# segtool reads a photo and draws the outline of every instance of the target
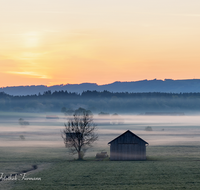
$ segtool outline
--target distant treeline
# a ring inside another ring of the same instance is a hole
[[[126,92],[114,93],[107,91],[100,92],[94,91],[86,91],[80,94],[63,91],[56,91],[52,93],[51,91],[47,91],[42,94],[35,95],[19,96],[14,96],[6,94],[2,92],[0,94],[0,111],[17,111],[42,112],[53,111],[60,112],[64,106],[67,109],[76,109],[82,107],[90,110],[93,112],[106,112],[129,113],[142,113],[152,111],[166,111],[170,112],[173,111],[181,112],[200,111],[200,93],[162,93],[156,92],[152,93],[130,93]]]

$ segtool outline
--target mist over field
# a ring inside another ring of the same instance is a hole
[[[84,161],[77,161],[77,154],[73,156],[65,146],[60,132],[64,129],[64,123],[66,123],[71,116],[58,112],[34,113],[14,112],[0,112],[0,128],[1,170],[5,175],[17,173],[20,180],[21,173],[27,172],[27,176],[33,177],[41,177],[42,181],[26,181],[21,180],[6,183],[6,181],[0,181],[0,185],[5,189],[26,189],[30,188],[35,189],[56,189],[59,187],[61,189],[74,189],[74,187],[85,189],[102,189],[102,183],[105,189],[133,189],[136,187],[145,187],[143,189],[172,189],[175,187],[181,187],[179,189],[198,189],[199,185],[199,174],[198,170],[199,166],[200,146],[200,115],[145,115],[123,114],[111,113],[106,115],[102,114],[93,114],[94,122],[97,126],[97,132],[100,138],[85,152]],[[97,153],[103,152],[107,152],[110,158],[110,149],[109,142],[129,129],[130,130],[148,143],[146,150],[146,161],[110,161],[108,157],[101,161],[96,158]]]
[[[93,150],[98,149],[107,150],[109,149],[108,142],[112,140],[127,130],[130,130],[137,135],[149,143],[149,146],[160,145],[200,145],[199,139],[200,133],[200,115],[168,116],[157,116],[135,115],[110,115],[104,116],[95,114],[93,117],[98,129],[97,133],[99,134],[99,140],[93,144]],[[24,113],[4,112],[0,112],[0,146],[3,147],[64,147],[63,139],[61,137],[61,132],[64,128],[64,123],[66,123],[68,117],[61,113],[43,113],[39,114],[33,113]],[[26,125],[21,125],[19,121],[20,118],[29,123]],[[57,118],[55,119],[49,119],[50,116]]]

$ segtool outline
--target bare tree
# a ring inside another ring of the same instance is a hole
[[[65,128],[61,133],[61,135],[64,141],[66,148],[69,148],[72,154],[74,154],[78,153],[78,158],[79,160],[83,159],[84,154],[87,149],[92,146],[92,143],[98,139],[98,135],[94,132],[96,131],[96,126],[93,122],[93,117],[90,111],[82,108],[77,109],[74,114],[71,118],[69,118],[67,123],[65,124]]]

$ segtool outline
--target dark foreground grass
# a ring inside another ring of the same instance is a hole
[[[169,162],[160,161],[138,162],[105,162],[88,161],[84,162],[69,162],[57,163],[48,170],[33,174],[35,176],[43,178],[41,181],[22,181],[15,183],[16,187],[13,189],[159,189],[157,190],[166,189],[200,189],[200,173],[198,170],[200,164],[197,165],[192,162],[186,162],[182,161],[176,162],[171,161]]]
[[[148,147],[148,152],[147,150],[148,157],[147,161],[95,161],[91,158],[87,158],[86,161],[79,161],[67,160],[62,153],[62,150],[55,150],[55,154],[45,156],[49,149],[39,150],[35,157],[32,154],[32,160],[27,153],[23,158],[23,152],[15,155],[15,160],[8,156],[7,163],[14,164],[19,163],[19,166],[24,164],[28,166],[34,163],[39,166],[33,173],[27,173],[28,177],[41,177],[41,181],[25,181],[25,180],[10,182],[6,182],[11,184],[12,189],[17,190],[45,190],[80,189],[87,189],[92,190],[97,189],[117,189],[121,190],[126,189],[144,189],[148,190],[155,189],[160,190],[164,189],[168,190],[179,189],[200,189],[200,158],[199,147],[195,146],[174,146],[170,147]],[[45,165],[45,164],[49,163],[48,167],[45,167],[41,170],[39,170],[41,164]],[[2,162],[5,157],[0,160]],[[4,190],[6,187],[4,184]]]

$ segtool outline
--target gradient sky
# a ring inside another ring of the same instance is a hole
[[[0,86],[37,85],[41,84],[48,85],[89,82],[101,84],[110,83],[116,81],[133,81],[147,79],[163,79],[167,78],[176,79],[187,79],[200,78],[200,0],[194,0],[97,0],[7,0],[0,0]]]

